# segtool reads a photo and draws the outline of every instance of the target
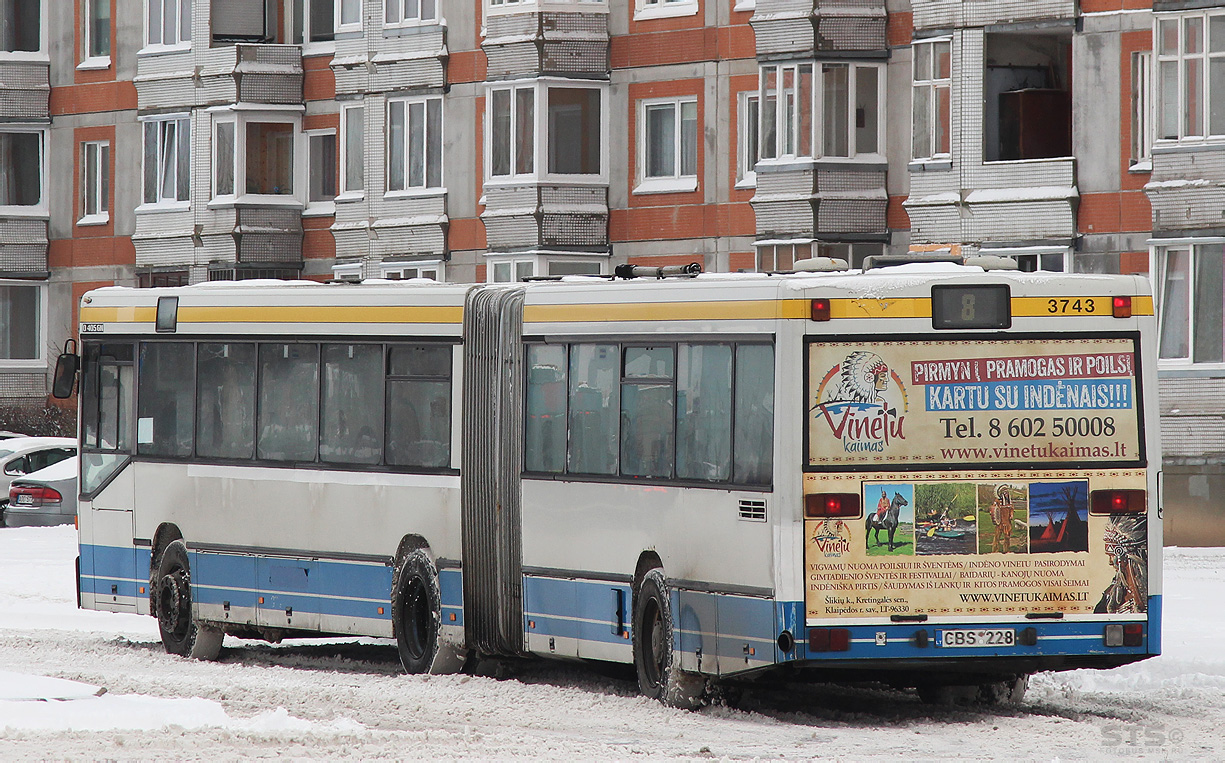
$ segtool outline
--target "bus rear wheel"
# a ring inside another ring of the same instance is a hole
[[[441,623],[440,591],[436,566],[425,550],[418,549],[408,553],[398,568],[394,584],[392,616],[400,659],[406,672],[412,674],[426,673],[430,671],[439,649],[439,631]]]
[[[155,591],[156,613],[162,642],[167,653],[211,661],[219,655],[224,637],[223,631],[194,619],[190,582],[190,568],[185,543],[181,540],[175,540],[166,546],[161,555],[155,577],[156,585]]]
[[[637,592],[633,626],[633,653],[640,691],[643,695],[656,699],[669,706],[684,709],[697,709],[706,703],[706,680],[700,675],[680,670],[673,644],[673,616],[669,589],[662,570],[656,567],[645,574]]]
[[[966,706],[969,705],[996,705],[1017,704],[1022,701],[1028,686],[1028,675],[1001,676],[998,680],[977,684],[930,684],[920,685],[917,689],[920,698],[925,704]]]

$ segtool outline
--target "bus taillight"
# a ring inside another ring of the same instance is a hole
[[[1132,315],[1132,298],[1129,296],[1115,296],[1112,300],[1113,317],[1118,318],[1130,318]]]
[[[840,651],[849,651],[850,637],[850,630],[842,628],[814,628],[809,631],[809,650],[815,652]]]
[[[860,498],[858,494],[838,494],[826,493],[805,495],[805,516],[811,518],[851,518],[860,516]]]
[[[1091,513],[1098,514],[1144,513],[1146,509],[1146,490],[1097,490],[1091,492]]]
[[[831,320],[831,300],[826,298],[811,299],[811,320],[816,321],[827,321]]]

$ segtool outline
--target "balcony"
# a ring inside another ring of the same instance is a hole
[[[45,61],[15,60],[0,60],[0,121],[42,122],[49,119],[49,64]]]
[[[135,80],[138,96],[138,108],[142,110],[192,107],[241,102],[272,104],[302,104],[303,71],[300,46],[253,43],[238,43],[197,51],[193,49],[143,55],[139,58]]]
[[[882,50],[887,49],[885,4],[882,0],[762,0],[757,0],[750,23],[755,31],[758,60],[793,58],[845,51]]]
[[[486,22],[486,36],[482,45],[488,59],[488,79],[508,79],[541,75],[581,78],[607,79],[609,70],[609,35],[606,9],[602,5],[585,8],[577,4],[576,10],[560,12],[529,9],[490,15]]]
[[[543,183],[518,186],[490,186],[486,188],[486,208],[481,217],[486,229],[488,248],[492,251],[519,251],[540,249],[606,252],[608,245],[608,213],[607,190],[605,186],[568,186]]]
[[[22,218],[0,218],[0,278],[45,278],[49,276],[48,257],[48,225],[46,220]]]

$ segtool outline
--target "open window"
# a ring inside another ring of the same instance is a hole
[[[1008,161],[1071,156],[1071,29],[1049,32],[987,33],[984,42],[984,161]]]

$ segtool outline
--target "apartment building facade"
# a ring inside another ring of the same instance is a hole
[[[76,304],[85,290],[110,284],[151,286],[246,278],[429,278],[465,282],[509,281],[531,276],[608,273],[618,263],[699,264],[716,271],[787,269],[797,258],[907,252],[994,253],[1016,257],[1026,269],[1151,273],[1158,293],[1167,495],[1190,516],[1225,493],[1225,103],[1225,4],[1191,0],[135,0],[0,0],[0,407],[45,404],[48,367],[74,329]],[[1201,533],[1214,515],[1202,512],[1186,532]]]

